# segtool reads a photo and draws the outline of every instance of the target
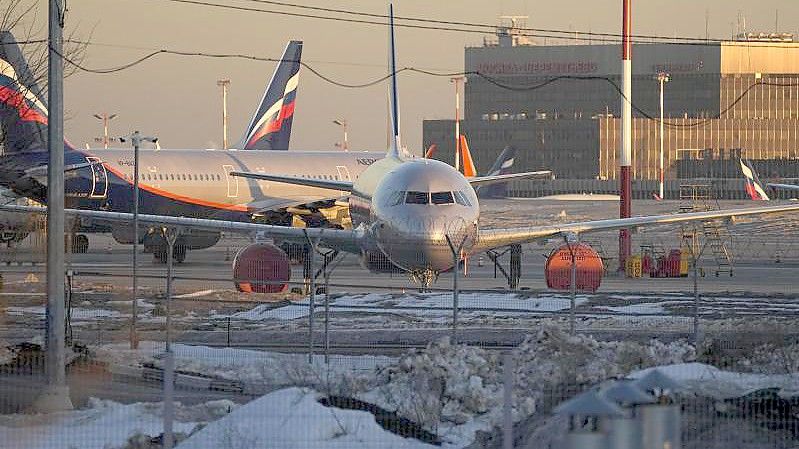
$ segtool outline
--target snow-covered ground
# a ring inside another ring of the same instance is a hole
[[[332,311],[336,313],[391,314],[429,318],[435,321],[447,321],[452,314],[453,297],[451,293],[406,294],[399,295],[387,293],[383,294],[372,293],[355,295],[331,296],[330,306]],[[495,317],[515,316],[528,313],[556,312],[569,309],[571,303],[567,296],[552,294],[529,297],[504,293],[461,293],[459,297],[459,309],[465,316],[472,317],[486,316]],[[261,321],[266,320],[291,320],[307,316],[309,312],[309,304],[308,299],[279,307],[267,304],[257,306],[251,310],[233,314],[231,317],[236,319]],[[317,310],[322,310],[324,295],[316,297]],[[580,294],[575,301],[578,306],[586,302],[588,297]]]
[[[310,389],[289,388],[268,394],[237,409],[227,416],[210,424],[177,446],[178,449],[225,449],[244,448],[277,449],[335,448],[348,449],[393,449],[430,448],[435,447],[413,439],[400,437],[385,430],[377,424],[372,414],[364,411],[346,410],[323,406],[317,400],[321,395]]]
[[[358,373],[373,373],[376,369],[396,362],[395,358],[383,356],[359,356],[331,355],[329,369],[324,363],[324,356],[315,354],[312,364],[309,364],[307,355],[228,348],[216,348],[179,344],[174,344],[172,348],[176,369],[227,379],[260,384],[272,389],[287,386],[312,384],[329,376],[339,378]],[[113,344],[101,346],[94,349],[98,359],[115,365],[136,366],[149,362],[161,367],[164,348],[162,343],[146,341],[140,343],[139,350],[131,350],[128,344]]]
[[[162,408],[161,404],[137,403],[127,405],[105,400],[92,400],[88,408],[67,412],[32,415],[8,415],[0,416],[0,447],[12,449],[74,449],[104,449],[119,448],[125,445],[131,437],[138,435],[157,436],[163,432]],[[217,419],[236,407],[234,403],[227,401],[214,401],[208,403],[190,407],[177,407],[178,421],[173,425],[176,432],[188,434],[195,430],[200,424]]]

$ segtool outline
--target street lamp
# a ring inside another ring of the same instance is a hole
[[[669,81],[669,74],[663,72],[659,72],[656,78],[658,80],[660,88],[660,150],[659,173],[659,198],[664,200],[664,84]]]
[[[333,123],[342,127],[343,129],[343,142],[342,147],[344,151],[348,151],[348,139],[347,124],[348,126],[346,119],[337,119],[332,121]]]
[[[107,149],[109,144],[108,129],[108,122],[113,119],[118,115],[116,114],[112,114],[108,115],[105,111],[101,114],[93,114],[94,117],[100,120],[102,120],[103,124],[103,136],[102,140],[104,148]]]
[[[223,137],[223,148],[228,150],[228,123],[227,100],[227,95],[230,83],[230,79],[221,79],[217,81],[217,85],[222,87],[222,115]]]
[[[139,131],[134,131],[131,135],[120,138],[120,141],[125,142],[128,138],[131,142],[134,150],[133,183],[134,190],[133,197],[133,256],[132,260],[133,280],[133,295],[130,334],[130,345],[131,349],[138,349],[137,320],[137,300],[138,284],[137,257],[139,238],[139,178],[139,147],[143,141],[151,142],[157,144],[157,137],[150,137],[142,136]]]

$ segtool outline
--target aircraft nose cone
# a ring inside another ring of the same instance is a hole
[[[474,226],[469,224],[463,217],[432,216],[428,215],[424,216],[409,217],[405,220],[394,220],[390,222],[381,222],[378,226],[378,232],[381,250],[396,264],[406,269],[419,269],[428,268],[438,271],[445,270],[453,266],[453,255],[447,237],[455,248],[468,245],[473,240],[474,232]]]

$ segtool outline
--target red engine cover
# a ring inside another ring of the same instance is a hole
[[[291,274],[290,261],[285,252],[272,244],[257,243],[246,247],[239,251],[235,257],[233,265],[233,272],[234,280],[237,290],[242,292],[273,293],[281,292],[287,289]]]
[[[587,244],[578,243],[572,245],[572,249],[575,253],[576,267],[576,290],[594,292],[599,288],[604,270],[604,266],[602,260],[596,251]],[[546,263],[545,274],[548,288],[560,290],[570,290],[571,272],[571,255],[568,245],[564,244],[550,254]]]

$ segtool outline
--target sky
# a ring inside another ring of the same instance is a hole
[[[222,9],[161,0],[84,0],[67,2],[66,32],[91,41],[82,64],[88,68],[101,69],[124,65],[158,48],[279,58],[288,39],[304,40],[303,60],[325,76],[344,83],[364,83],[386,75],[387,28],[383,26]],[[119,114],[111,123],[111,136],[125,135],[135,130],[158,137],[163,148],[222,148],[221,92],[216,80],[231,79],[228,101],[230,142],[237,142],[260,99],[276,63],[166,55],[159,55],[131,68],[110,74],[76,73],[65,80],[65,136],[77,146],[98,145],[93,139],[102,134],[101,122],[92,115],[104,112]],[[290,147],[297,150],[336,150],[335,143],[341,141],[342,129],[331,121],[347,119],[350,149],[380,151],[386,149],[387,83],[360,89],[340,88],[302,69]],[[706,25],[710,37],[729,37],[740,13],[745,18],[748,31],[773,31],[776,21],[781,31],[799,33],[799,2],[792,0],[676,0],[661,2],[633,0],[633,34],[705,37]],[[397,0],[395,15],[454,21],[496,24],[500,15],[528,15],[527,27],[617,33],[621,27],[621,0],[562,0],[555,2],[496,0]],[[418,153],[422,143],[422,120],[454,118],[454,88],[449,78],[407,73],[399,76],[402,141],[411,151]],[[400,28],[396,31],[398,67],[410,66],[441,72],[463,71],[464,47],[482,45],[484,35],[451,31]],[[292,0],[298,4],[385,14],[388,3],[374,0]],[[247,0],[205,0],[210,2],[272,10],[334,15]],[[28,14],[24,22],[46,34],[47,1],[29,0],[38,6],[38,15]]]

